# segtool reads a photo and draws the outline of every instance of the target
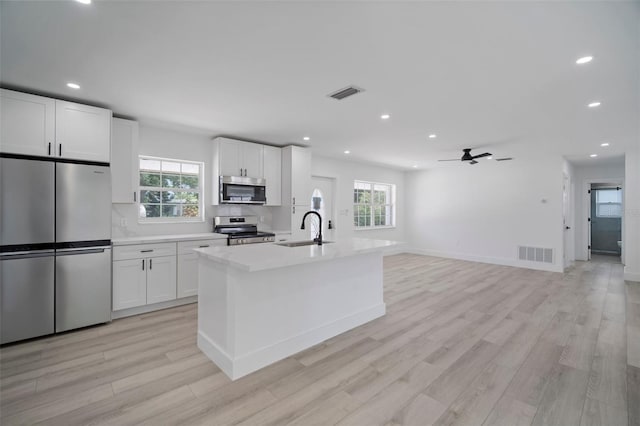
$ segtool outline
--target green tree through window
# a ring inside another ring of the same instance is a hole
[[[354,226],[357,228],[365,228],[386,227],[395,226],[395,185],[360,181],[354,181]]]
[[[156,221],[160,220],[183,221],[203,220],[202,195],[202,174],[204,167],[203,163],[179,160],[139,156],[139,179],[140,199],[139,215],[141,221]]]

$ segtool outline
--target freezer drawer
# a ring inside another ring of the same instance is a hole
[[[51,251],[42,253],[31,253],[22,255],[4,256],[0,257],[1,282],[0,287],[1,324],[0,335],[0,343],[7,343],[54,333],[54,255]]]
[[[56,252],[56,332],[60,332],[96,324],[111,321],[111,248],[105,247],[101,248],[65,250]]]
[[[57,163],[56,171],[56,242],[61,243],[79,241],[111,240],[111,183],[109,167],[105,166],[65,163]]]

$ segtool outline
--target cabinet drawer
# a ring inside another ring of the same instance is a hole
[[[114,247],[113,252],[113,261],[144,258],[176,255],[176,243],[155,243],[153,244],[144,244],[121,246]]]
[[[193,253],[192,249],[205,247],[210,246],[226,246],[228,240],[224,239],[214,239],[212,240],[206,240],[188,241],[178,242],[178,254],[189,254]]]

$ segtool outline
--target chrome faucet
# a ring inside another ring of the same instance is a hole
[[[319,220],[319,230],[316,238],[312,241],[317,242],[318,245],[322,245],[322,219],[321,215],[317,212],[312,210],[313,211],[307,211],[304,215],[302,221],[301,227],[300,229],[304,230],[305,228],[305,221],[306,217],[310,214],[314,214],[318,216]]]

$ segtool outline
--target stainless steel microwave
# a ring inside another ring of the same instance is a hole
[[[232,176],[220,176],[220,196],[219,200],[220,204],[266,204],[266,179]]]

